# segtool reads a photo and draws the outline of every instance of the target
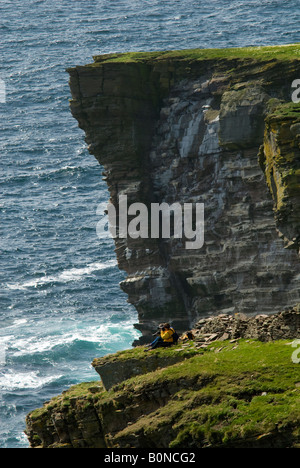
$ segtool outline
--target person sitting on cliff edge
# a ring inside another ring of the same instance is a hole
[[[177,342],[178,338],[178,336],[174,329],[171,327],[169,323],[163,323],[165,324],[160,324],[158,328],[159,328],[160,332],[159,331],[159,336],[157,336],[153,342],[148,345],[147,344],[147,349],[144,351],[150,351],[148,350],[154,349],[158,347],[167,347],[172,345]]]

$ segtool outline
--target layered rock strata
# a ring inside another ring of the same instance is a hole
[[[200,318],[222,313],[271,314],[299,302],[300,266],[297,250],[289,249],[279,236],[273,210],[274,202],[261,167],[264,159],[270,159],[282,142],[281,122],[276,121],[278,138],[271,146],[267,144],[269,130],[275,123],[269,120],[265,131],[265,119],[280,103],[290,101],[291,83],[300,72],[300,60],[274,60],[273,56],[261,58],[231,58],[207,59],[167,53],[96,56],[93,64],[70,69],[71,111],[85,133],[89,150],[103,166],[112,204],[117,208],[121,195],[127,196],[128,205],[137,202],[144,203],[150,210],[151,203],[195,203],[203,203],[205,208],[205,239],[203,247],[195,250],[186,248],[184,238],[115,238],[118,266],[128,274],[121,286],[138,312],[139,321],[136,325],[146,341],[158,322],[169,321],[180,331],[191,327]],[[292,219],[279,208],[283,235],[294,243],[298,242],[298,209],[294,208]],[[284,139],[290,144],[296,130],[289,122],[290,134]],[[258,162],[259,148],[265,140],[264,157]],[[297,204],[292,191],[293,207]],[[299,158],[295,145],[295,159]]]

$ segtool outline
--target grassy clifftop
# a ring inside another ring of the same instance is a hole
[[[213,49],[194,49],[171,51],[138,52],[120,53],[100,55],[94,57],[95,63],[106,61],[113,63],[120,62],[137,62],[162,60],[181,60],[185,61],[198,60],[239,59],[272,60],[270,59],[283,60],[295,60],[300,59],[300,44],[292,44],[290,45],[269,46],[257,47],[229,48]]]
[[[168,169],[177,157],[169,184],[157,183],[158,196],[164,197],[165,184],[170,192],[168,200],[196,200],[215,187],[215,194],[209,200],[210,208],[219,207],[221,193],[226,207],[211,228],[211,239],[206,255],[191,255],[154,244],[115,242],[119,265],[130,277],[121,284],[139,313],[140,329],[146,337],[154,322],[171,317],[186,330],[184,304],[193,304],[189,317],[197,317],[234,307],[239,312],[273,313],[280,307],[298,301],[298,259],[277,246],[277,235],[263,177],[257,165],[257,151],[261,144],[260,161],[275,202],[280,201],[280,215],[285,227],[281,234],[298,247],[299,201],[299,122],[294,120],[299,107],[279,103],[290,103],[291,85],[300,72],[300,44],[284,46],[232,49],[191,50],[103,55],[94,57],[94,63],[70,69],[71,111],[85,133],[89,149],[105,168],[107,182],[113,203],[117,205],[119,186],[128,192],[130,202],[143,201],[150,203],[154,180],[160,181],[159,170],[163,154],[165,159],[163,167]],[[300,332],[284,321],[282,330],[276,321],[270,325],[263,319],[260,328],[241,320],[238,329],[244,331],[253,326],[253,335],[238,334],[244,338],[236,340],[237,324],[231,324],[230,339],[203,345],[193,342],[147,353],[140,347],[93,361],[94,368],[100,367],[103,381],[78,384],[27,416],[27,434],[32,447],[102,448],[236,447],[300,447],[300,366],[292,357],[296,351],[291,344]],[[204,121],[203,133],[212,145],[204,148],[203,166],[197,165],[200,140],[181,160],[176,149],[193,122],[205,102],[210,102],[213,118]],[[165,131],[153,147],[157,122],[164,123]],[[266,328],[271,342],[262,342],[256,340]],[[219,115],[220,132],[214,136],[212,124]],[[182,133],[176,138],[168,128],[174,128],[174,121]],[[228,237],[228,243],[220,247],[219,232]],[[212,157],[216,142],[221,148],[218,158]],[[125,247],[136,254],[127,259]],[[223,234],[223,227],[228,225],[232,230]],[[269,121],[265,120],[269,111],[273,113]]]
[[[34,411],[27,418],[27,433],[32,447],[108,447],[112,448],[125,447],[143,448],[194,447],[300,447],[300,383],[299,364],[291,359],[295,349],[290,341],[282,340],[265,343],[254,340],[235,340],[214,343],[203,349],[197,349],[193,341],[183,348],[181,344],[168,350],[151,351],[152,355],[164,353],[171,355],[185,353],[185,359],[181,362],[131,378],[105,392],[100,383],[94,382],[78,385]],[[141,347],[118,354],[121,367],[126,359],[134,358],[145,359],[144,349]]]

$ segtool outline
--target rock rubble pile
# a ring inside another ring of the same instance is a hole
[[[249,317],[243,314],[237,314],[233,316],[228,314],[222,314],[212,317],[199,320],[192,331],[194,335],[197,346],[204,347],[213,341],[218,340],[222,341],[229,340],[235,340],[241,338],[257,339],[263,342],[266,342],[281,339],[300,339],[300,303],[297,306],[279,313],[272,315],[259,314],[253,317]]]

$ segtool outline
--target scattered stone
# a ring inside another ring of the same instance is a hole
[[[216,339],[218,336],[218,334],[212,334],[205,337],[205,342],[210,342],[216,340]]]
[[[259,314],[253,317],[248,317],[243,314],[230,315],[224,314],[220,314],[214,317],[199,320],[194,326],[193,332],[196,343],[208,344],[213,341],[229,341],[234,344],[239,338],[256,339],[265,342],[281,339],[285,339],[292,340],[300,338],[300,303],[292,308],[279,313],[269,315],[263,314]]]
[[[230,336],[229,333],[227,333],[227,332],[223,334],[219,339],[220,341],[224,341],[228,340]]]

